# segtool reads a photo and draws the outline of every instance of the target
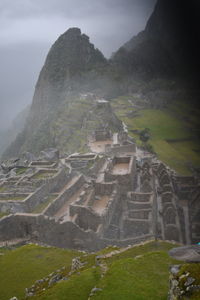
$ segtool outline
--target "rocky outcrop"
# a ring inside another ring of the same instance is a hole
[[[87,35],[81,33],[80,28],[71,28],[60,36],[50,49],[44,65],[41,71],[36,87],[31,109],[38,112],[38,106],[44,110],[47,106],[56,105],[66,97],[70,92],[80,90],[85,83],[85,79],[92,70],[94,77],[101,67],[105,66],[106,60],[101,52],[91,44]]]

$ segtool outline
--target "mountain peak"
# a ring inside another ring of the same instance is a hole
[[[98,68],[106,63],[106,60],[101,52],[90,42],[89,38],[86,34],[82,34],[79,28],[73,27],[75,28],[70,28],[58,38],[51,48],[48,54],[44,65],[42,69],[37,83],[32,106],[35,107],[39,103],[44,103],[43,106],[48,105],[55,104],[63,100],[68,92],[74,90],[81,89],[83,80],[91,70],[96,70],[98,73]]]

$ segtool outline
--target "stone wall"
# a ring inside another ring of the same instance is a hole
[[[130,192],[129,191],[128,196],[131,201],[142,202],[140,203],[145,202],[146,202],[150,201],[151,195],[152,197],[152,192],[150,193],[133,192]]]
[[[37,206],[45,201],[45,197],[50,193],[59,191],[63,186],[66,182],[67,178],[66,171],[65,169],[61,169],[56,175],[50,178],[46,179],[44,184],[37,189],[34,193],[32,193],[28,196],[27,196],[25,200],[13,201],[15,200],[9,201],[0,201],[0,212],[4,212],[8,211],[12,213],[23,212],[30,212]],[[18,194],[19,196],[22,194]]]
[[[147,220],[136,220],[127,218],[124,220],[123,227],[123,237],[126,238],[142,236],[146,234],[150,234],[149,229],[149,221]]]
[[[108,227],[111,221],[113,215],[120,199],[120,192],[117,186],[115,186],[115,190],[113,185],[110,185],[112,189],[113,190],[109,191],[104,190],[101,195],[107,195],[108,191],[109,192],[110,198],[107,204],[104,209],[103,213],[99,214],[92,209],[89,205],[93,205],[94,197],[97,193],[93,193],[91,198],[90,203],[86,204],[89,206],[85,206],[84,203],[81,206],[80,200],[76,201],[75,203],[70,205],[70,216],[73,217],[76,215],[75,219],[75,223],[85,230],[90,229],[94,231],[97,231],[99,225],[102,224],[101,234],[107,227]]]
[[[108,130],[96,130],[94,133],[95,142],[96,141],[103,141],[108,140],[112,138],[112,135],[110,131]]]
[[[105,172],[105,177],[104,175],[105,182],[108,182],[117,181],[120,186],[121,186],[121,190],[125,192],[130,191],[134,189],[135,180],[136,172],[136,162],[135,157],[131,156],[132,157],[114,157],[114,159],[113,160],[109,162],[108,166]],[[117,164],[118,163],[129,163],[128,171],[127,174],[122,175],[118,174],[112,174],[112,170],[115,164]]]
[[[167,240],[173,240],[179,242],[183,242],[182,233],[181,229],[179,216],[178,211],[178,207],[177,200],[174,193],[172,180],[164,164],[161,163],[158,167],[157,172],[157,179],[159,184],[159,188],[160,194],[158,198],[158,202],[160,209],[160,211],[159,211],[161,219],[163,231],[162,234],[164,239]]]
[[[75,183],[67,189],[62,192],[53,202],[49,204],[47,208],[45,209],[44,214],[48,216],[53,216],[70,198],[77,190],[81,188],[81,187],[85,182],[84,176],[81,175]],[[67,179],[70,181],[71,176]]]
[[[25,212],[26,212],[26,206],[23,201],[0,201],[0,212],[4,213],[8,212],[8,213]]]
[[[88,170],[88,175],[92,176],[96,176],[99,172],[105,163],[106,162],[106,158],[104,157],[102,157],[98,159],[94,164],[92,168]]]
[[[134,237],[126,239],[120,241],[115,239],[107,239],[98,237],[96,233],[90,230],[86,231],[82,230],[78,225],[71,222],[66,222],[61,224],[57,222],[52,218],[46,217],[42,215],[22,214],[18,214],[16,215],[12,215],[5,217],[0,220],[0,241],[6,241],[14,239],[23,238],[29,238],[33,242],[39,242],[47,244],[53,246],[65,248],[85,250],[92,251],[96,251],[101,249],[109,245],[116,245],[122,247],[148,240],[154,238],[150,234],[139,237],[134,238]]]
[[[98,195],[111,195],[116,185],[116,183],[101,183],[95,182],[94,184],[95,194]]]
[[[135,153],[136,149],[136,145],[134,144],[127,144],[129,145],[115,146],[106,145],[105,150],[106,153],[112,155],[118,155],[128,153]]]
[[[94,231],[95,233],[98,227],[101,222],[101,217],[96,213],[89,207],[87,207],[76,205],[70,205],[70,216],[73,216],[77,214],[75,221],[76,224],[81,228],[85,230],[87,230],[89,229]]]
[[[200,241],[200,186],[197,186],[190,194],[190,199],[188,205],[188,209],[190,224],[191,234],[191,238],[193,243],[196,243]]]

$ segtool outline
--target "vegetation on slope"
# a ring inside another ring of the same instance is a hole
[[[193,283],[194,286],[199,286],[200,284],[200,264],[198,263],[193,263],[191,264],[184,264],[181,268],[178,275],[179,279],[179,286],[184,292],[185,290],[186,295],[183,296],[183,300],[187,300],[189,295],[189,299],[192,300],[197,300],[200,298],[200,294],[199,289],[194,289],[192,293],[187,291],[187,283],[185,286],[185,284],[187,280],[187,276],[184,275],[189,273],[190,278],[194,278],[195,280]]]
[[[169,264],[178,263],[168,256],[167,251],[175,245],[163,242],[150,242],[143,245],[136,246],[120,253],[109,255],[118,248],[109,247],[95,254],[84,254],[76,251],[30,245],[24,246],[12,251],[0,251],[4,255],[0,255],[0,291],[1,299],[8,299],[12,296],[17,296],[20,300],[24,299],[24,289],[32,286],[36,280],[40,279],[59,268],[65,266],[68,273],[70,271],[71,261],[73,257],[77,256],[81,257],[81,261],[86,263],[84,267],[74,272],[71,276],[67,276],[67,280],[63,280],[40,291],[37,295],[30,299],[44,300],[48,299],[57,300],[55,299],[63,300],[67,299],[72,300],[87,300],[91,291],[95,286],[100,289],[89,298],[94,299],[124,299],[141,299],[166,299],[168,290]],[[100,265],[95,264],[95,255],[108,255],[100,260]]]
[[[98,107],[95,102],[95,100],[87,99],[83,99],[78,96],[72,96],[61,103],[53,110],[47,114],[46,118],[40,121],[36,130],[33,128],[32,132],[27,133],[25,130],[17,139],[6,151],[5,156],[9,156],[16,155],[18,150],[18,154],[28,151],[38,154],[40,151],[50,147],[55,147],[59,149],[62,154],[66,153],[70,154],[74,152],[88,152],[87,143],[88,135],[94,130],[106,126],[114,131],[118,131],[121,127],[121,123],[109,109]],[[16,146],[19,141],[19,148]]]
[[[134,97],[123,97],[113,100],[112,105],[118,117],[128,126],[129,134],[136,139],[137,144],[141,146],[141,142],[139,138],[139,133],[145,128],[149,128],[151,136],[149,142],[158,156],[158,158],[182,175],[190,175],[192,169],[200,167],[200,154],[199,156],[200,149],[197,135],[198,133],[196,129],[199,125],[199,121],[198,116],[200,112],[197,108],[192,108],[188,102],[180,101],[176,101],[171,103],[166,107],[158,109],[142,108],[132,105],[135,101]]]
[[[48,274],[61,267],[64,266],[70,271],[71,261],[73,257],[80,256],[80,253],[77,251],[65,250],[56,248],[48,247],[42,247],[34,245],[26,245],[11,251],[7,251],[4,255],[0,255],[0,299],[5,300],[9,299],[14,296],[18,297],[19,299],[23,299],[25,295],[25,288],[30,287],[36,280],[48,275]],[[0,254],[2,251],[0,248]]]

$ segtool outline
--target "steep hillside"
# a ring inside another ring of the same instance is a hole
[[[199,4],[194,0],[189,2],[178,0],[172,1],[158,0],[154,10],[146,26],[145,30],[134,37],[120,48],[113,57],[113,63],[116,64],[122,68],[125,74],[130,75],[140,74],[144,78],[150,79],[157,76],[189,79],[198,80],[196,77],[199,71],[199,44],[200,39],[198,30],[199,26],[198,15]]]
[[[8,148],[3,157],[17,155],[23,151],[30,150],[36,152],[46,147],[54,146],[56,138],[52,132],[52,128],[55,122],[59,123],[60,113],[64,107],[64,112],[66,112],[66,117],[73,112],[67,110],[68,104],[79,99],[79,94],[98,88],[97,80],[105,70],[107,62],[102,53],[91,44],[88,37],[77,28],[71,28],[66,32],[60,36],[50,50],[40,74],[36,86],[32,104],[25,128],[18,136],[15,142]],[[76,121],[81,128],[79,122],[82,117],[82,109],[79,110],[80,115]],[[74,134],[72,129],[71,134]]]
[[[55,147],[60,150],[61,154],[66,153],[80,152],[87,151],[87,147],[86,145],[88,136],[93,130],[101,128],[108,128],[114,131],[119,131],[122,127],[122,123],[115,115],[108,104],[107,106],[99,106],[95,100],[87,98],[87,99],[76,96],[72,96],[61,103],[55,108],[48,112],[48,114],[45,119],[40,121],[36,130],[28,131],[26,129],[20,134],[15,142],[10,145],[3,157],[10,156],[14,156],[27,151],[38,153],[42,150],[49,147]]]
[[[6,130],[0,131],[0,156],[11,143],[15,140],[17,136],[23,129],[30,110],[30,106],[27,106],[24,110],[19,113],[13,121],[10,127]]]
[[[198,173],[200,169],[200,162],[199,127],[200,124],[199,119],[200,110],[196,107],[192,107],[189,100],[172,94],[170,101],[162,103],[161,99],[159,99],[159,94],[155,93],[151,104],[150,102],[149,95],[141,95],[139,99],[137,94],[118,98],[112,100],[112,106],[116,114],[127,126],[129,133],[136,141],[139,146],[143,146],[140,137],[140,132],[146,128],[149,128],[150,137],[146,146],[151,151],[155,152],[159,159],[161,160],[180,174],[187,175]],[[162,95],[163,100],[166,96]]]

